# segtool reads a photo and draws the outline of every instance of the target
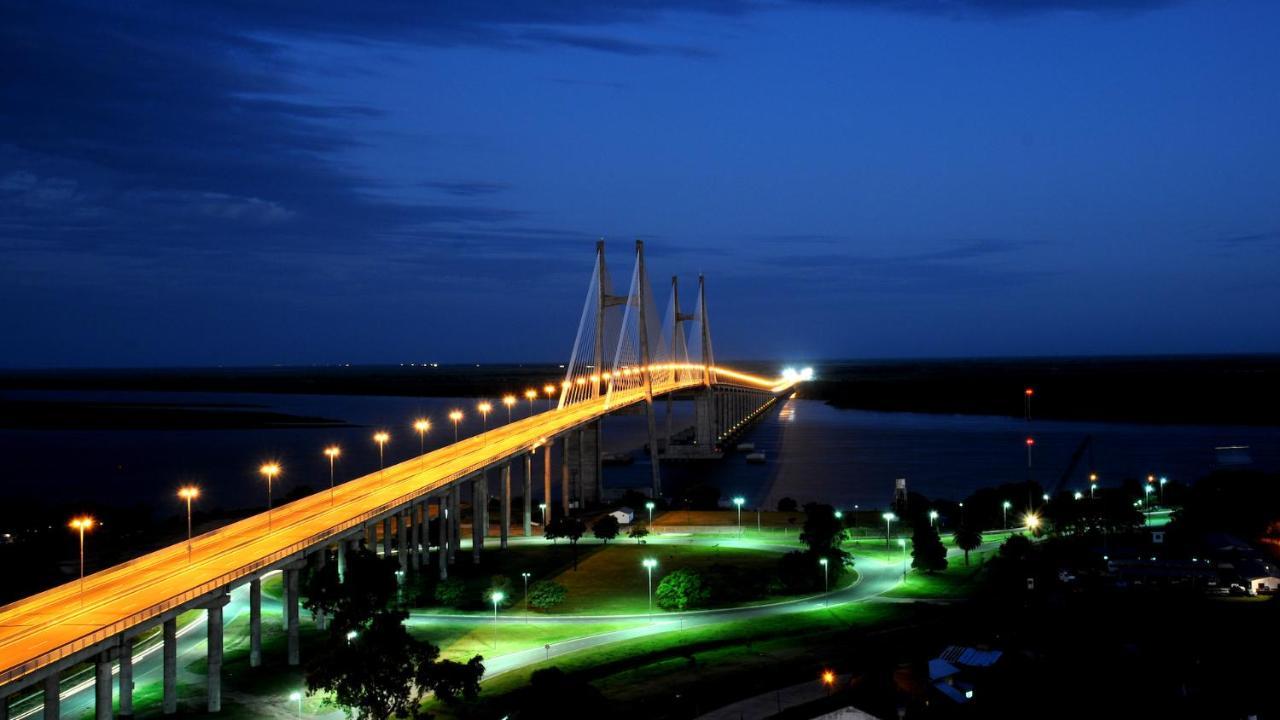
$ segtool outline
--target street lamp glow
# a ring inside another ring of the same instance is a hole
[[[273,462],[263,464],[259,469],[260,474],[267,478],[268,490],[268,504],[269,528],[271,528],[272,518],[273,494],[273,482],[275,477],[280,473],[281,469],[279,464]]]
[[[195,486],[186,486],[179,488],[178,493],[179,498],[185,501],[187,510],[188,540],[187,546],[189,563],[190,563],[192,550],[192,501],[199,496],[199,489]]]
[[[882,514],[882,516],[886,523],[886,548],[888,548],[890,539],[891,529],[892,522],[898,518],[893,512],[886,512]]]
[[[823,569],[824,581],[824,596],[829,594],[829,582],[828,577],[829,560],[827,557],[819,558],[819,563]],[[829,598],[824,597],[824,607],[829,603]]]
[[[458,424],[463,418],[463,413],[459,410],[455,409],[450,412],[448,416],[454,425],[455,435],[455,444],[458,440]]]
[[[533,401],[537,398],[538,394],[537,390],[530,388],[525,391],[524,396],[527,400],[529,405],[529,415],[530,417],[534,414]]]
[[[1040,527],[1041,523],[1041,518],[1037,515],[1033,513],[1027,513],[1024,517],[1024,522],[1027,528],[1034,531]]]
[[[1008,530],[1008,525],[1007,514],[1012,505],[1011,502],[1006,500],[1002,502],[1002,514],[1004,529]]]
[[[297,691],[292,691],[289,696],[289,700],[297,703],[297,713],[299,718],[302,718],[302,702],[303,696],[301,692]]]
[[[504,593],[500,591],[493,591],[491,595],[494,611],[494,646],[496,651],[498,645],[498,609],[499,605],[505,597]]]
[[[547,409],[551,409],[551,401],[557,391],[557,387],[552,384],[547,384],[542,388],[546,396]]]
[[[1083,493],[1079,491],[1075,491],[1073,495],[1074,500],[1079,500],[1083,498]]]
[[[745,501],[745,499],[741,496],[736,496],[731,500],[736,507],[737,513],[737,522],[740,536],[742,533],[741,508]]]
[[[79,537],[79,592],[81,605],[83,605],[84,579],[85,570],[84,549],[84,544],[85,532],[91,529],[98,523],[89,515],[74,517],[69,523],[69,527],[78,531]]]
[[[388,433],[384,431],[380,431],[374,434],[373,439],[379,446],[380,474],[384,468],[384,448],[390,437]]]
[[[524,612],[526,623],[528,622],[528,617],[529,601],[528,592],[529,580],[532,574],[528,571],[520,573],[524,583]]]
[[[835,510],[834,513],[834,517],[837,519],[841,519],[843,518],[843,514],[841,510]]]
[[[511,410],[512,412],[512,406],[516,403],[516,399],[514,395],[509,394],[502,397],[501,401],[506,408],[508,415],[508,423],[512,422]]]
[[[340,447],[336,446],[330,446],[324,449],[323,453],[328,458],[330,466],[330,500],[332,505],[333,499],[333,493],[335,482],[335,462],[341,453]]]
[[[425,418],[418,418],[413,425],[413,429],[419,434],[420,440],[420,455],[425,454],[425,435],[431,428],[431,424],[429,420]]]
[[[648,513],[648,525],[652,527],[653,517],[653,511],[656,505],[653,501],[648,501],[645,503],[645,507]]]
[[[936,522],[939,517],[938,511],[934,510],[930,510],[928,514],[931,526],[934,526]]]
[[[642,566],[646,569],[648,578],[648,611],[650,622],[652,622],[652,581],[653,571],[657,566],[657,560],[653,558],[646,558],[642,560]]]

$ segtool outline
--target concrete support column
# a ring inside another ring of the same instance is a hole
[[[371,551],[377,553],[377,524],[372,522],[365,525],[365,547]]]
[[[396,516],[397,532],[397,554],[402,578],[407,575],[409,558],[408,555],[408,527],[407,522],[409,514],[409,510],[403,510]]]
[[[250,581],[249,590],[250,632],[250,667],[259,667],[261,663],[262,646],[261,617],[261,578],[255,578]]]
[[[221,673],[223,657],[223,606],[226,601],[225,597],[221,602],[215,604],[207,609],[207,711],[211,713],[220,712],[221,704]],[[295,615],[293,629],[297,625]]]
[[[0,720],[9,720],[10,713],[9,712],[9,700],[8,696],[0,697]]]
[[[533,452],[524,456],[523,501],[522,524],[523,534],[526,538],[531,536],[532,500],[532,483],[533,461]]]
[[[479,478],[472,480],[472,509],[473,513],[472,524],[472,556],[474,565],[479,563],[483,546],[484,530],[483,531],[484,513],[482,506],[483,500],[483,473]]]
[[[562,437],[561,444],[561,507],[563,514],[567,516],[570,510],[571,494],[570,490],[571,472],[569,459],[570,455],[570,443],[569,432]]]
[[[281,596],[281,624],[282,629],[288,631],[290,624],[290,619],[288,611],[288,607],[290,602],[288,582],[282,573]]]
[[[347,561],[347,549],[348,541],[344,539],[339,541],[337,549],[337,569],[340,582],[345,582],[345,578]]]
[[[119,689],[119,717],[126,718],[133,716],[133,691],[134,687],[132,658],[134,641],[132,637],[122,637],[120,650],[118,679]]]
[[[437,553],[439,577],[443,581],[448,578],[447,561],[447,523],[446,519],[447,509],[447,491],[437,496],[437,526],[438,544]]]
[[[411,505],[410,514],[412,518],[410,528],[410,556],[412,567],[415,571],[420,569],[423,550],[422,538],[423,516],[421,503],[416,502]]]
[[[456,563],[458,549],[461,538],[461,490],[462,482],[458,481],[449,489],[449,501],[448,524],[449,532],[448,563]]]
[[[111,720],[113,716],[112,695],[112,660],[109,653],[103,653],[95,659],[95,697],[94,704],[96,720]]]
[[[287,643],[288,665],[295,666],[300,664],[299,649],[299,606],[298,599],[299,569],[284,569],[284,586],[287,588],[285,614],[287,618]]]
[[[502,466],[500,478],[500,519],[499,526],[500,548],[507,549],[510,532],[511,490],[511,466],[509,462]]]
[[[58,673],[54,672],[47,676],[44,681],[43,696],[43,716],[45,720],[58,720],[60,716],[60,687],[59,683],[60,679]]]
[[[543,500],[543,507],[540,519],[544,527],[551,521],[552,503],[552,448],[555,440],[553,440],[543,445],[544,459]]]
[[[392,553],[392,519],[389,517],[382,521],[382,535],[383,557],[391,557]]]
[[[177,682],[176,678],[177,662],[176,619],[171,618],[163,623],[162,631],[163,639],[163,651],[162,709],[165,715],[171,715],[177,712]]]

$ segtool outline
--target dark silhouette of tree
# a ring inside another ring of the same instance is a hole
[[[977,549],[982,543],[982,533],[968,524],[957,529],[953,536],[953,540],[956,546],[964,551],[965,565],[969,566],[969,555],[971,551]]]
[[[782,497],[777,504],[777,510],[780,512],[794,512],[798,510],[798,505],[797,501],[789,497]]]
[[[634,539],[639,543],[651,533],[646,527],[639,525],[635,525],[628,531],[628,537]]]
[[[532,673],[528,686],[514,694],[512,703],[513,717],[523,720],[561,720],[572,718],[605,717],[614,710],[595,687],[586,681],[564,672],[557,666],[537,670]]]
[[[580,518],[569,516],[560,516],[555,518],[544,527],[544,536],[550,539],[564,538],[570,541],[573,553],[573,568],[576,572],[578,566],[578,557],[577,544],[587,529]]]
[[[804,506],[805,519],[799,539],[809,547],[810,551],[821,555],[834,548],[838,549],[847,538],[846,530],[841,519],[837,518],[833,507],[825,504],[809,503]]]
[[[362,547],[355,551],[348,551],[346,557],[345,582],[339,582],[337,563],[328,561],[323,568],[312,569],[304,580],[302,593],[305,598],[303,606],[311,612],[332,618],[332,628],[343,635],[358,628],[378,611],[387,608],[397,596],[398,587],[395,573],[399,563],[393,558],[380,558],[369,549]]]
[[[598,539],[602,540],[606,543],[619,535],[620,527],[618,520],[613,514],[606,514],[595,521],[592,527],[592,534]]]
[[[941,541],[938,533],[929,523],[921,523],[916,525],[913,535],[912,546],[912,567],[930,574],[947,568],[946,550]]]

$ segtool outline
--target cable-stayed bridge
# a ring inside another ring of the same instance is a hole
[[[365,544],[398,557],[402,571],[435,569],[443,579],[462,548],[463,493],[469,493],[471,551],[478,560],[489,534],[488,497],[495,479],[500,501],[496,546],[505,548],[515,520],[531,535],[536,476],[541,474],[542,524],[574,505],[590,506],[600,501],[601,419],[612,412],[638,406],[647,414],[653,495],[661,495],[660,458],[717,457],[720,445],[792,389],[797,377],[766,378],[715,365],[702,278],[692,313],[681,312],[675,279],[664,321],[659,324],[645,268],[643,244],[636,242],[634,266],[626,293],[617,295],[607,270],[602,242],[597,244],[596,261],[579,327],[555,408],[486,431],[307,497],[154,552],[0,608],[0,720],[9,720],[9,698],[29,689],[42,688],[44,718],[58,718],[61,674],[70,667],[93,664],[97,718],[113,717],[113,670],[118,677],[119,716],[132,715],[134,641],[159,627],[163,644],[163,709],[167,713],[177,712],[177,617],[194,608],[207,610],[207,707],[212,713],[221,709],[222,611],[233,588],[249,585],[251,666],[261,662],[261,577],[283,570],[288,663],[299,663],[299,574],[309,564],[337,563],[341,575],[347,551]],[[665,436],[658,437],[656,400],[678,394],[694,397],[695,423],[691,442],[672,444],[668,404]],[[512,465],[523,465],[523,505],[516,519],[512,506]],[[556,446],[560,460],[558,474],[551,459]]]

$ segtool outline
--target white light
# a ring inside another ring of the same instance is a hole
[[[800,374],[800,378],[807,381],[812,379],[814,375],[814,370],[810,367],[806,367],[801,370]]]
[[[785,380],[792,381],[797,379],[798,375],[797,371],[793,368],[785,368],[782,373],[782,375]]]

